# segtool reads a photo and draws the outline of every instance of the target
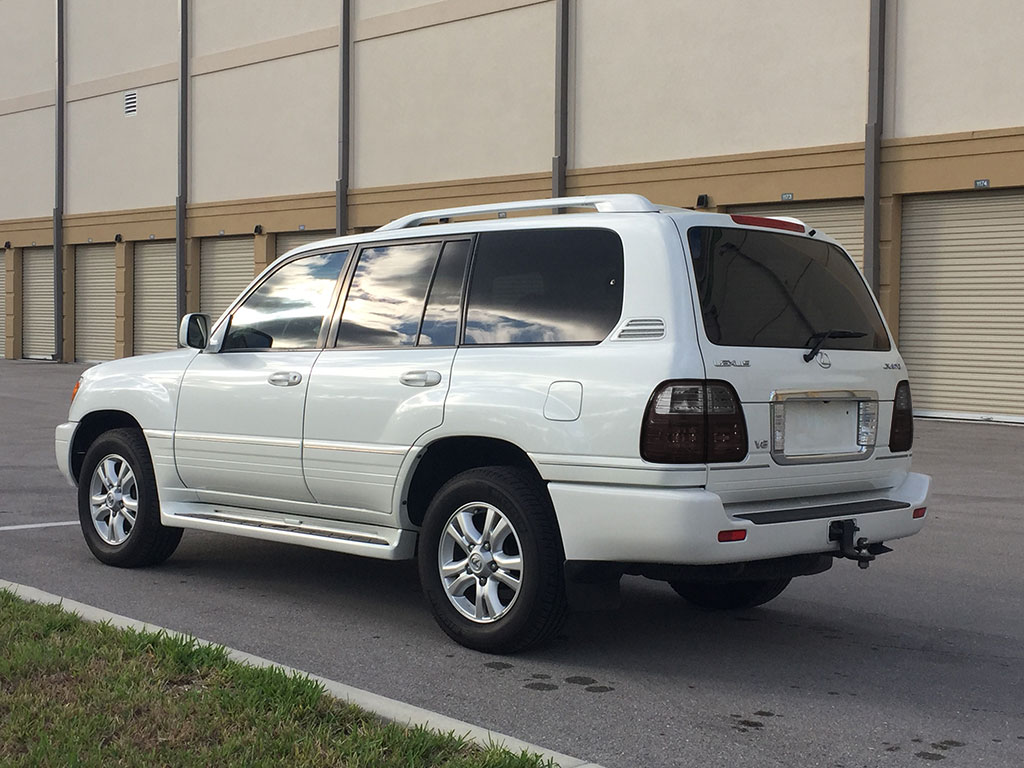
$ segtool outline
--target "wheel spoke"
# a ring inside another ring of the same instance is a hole
[[[496,581],[490,579],[484,587],[479,588],[478,594],[482,593],[488,614],[491,618],[499,616],[502,612],[504,608],[498,596],[498,586]]]
[[[468,563],[468,559],[464,559],[459,561],[454,561],[441,565],[441,575],[445,578],[451,578],[461,573],[465,573]]]
[[[117,480],[118,484],[124,486],[125,480],[131,473],[130,467],[126,461],[122,461],[117,472]]]
[[[106,493],[99,493],[91,496],[90,499],[91,504],[95,506],[100,505],[104,505],[106,498]]]
[[[125,517],[120,513],[112,515],[110,528],[111,530],[111,537],[115,543],[120,543],[126,538],[127,534],[125,530]]]
[[[476,591],[475,608],[475,618],[479,620],[489,618],[486,614],[485,590],[479,587],[479,584]]]
[[[102,463],[99,474],[100,478],[104,485],[105,489],[109,491],[115,487],[117,483],[117,474],[115,470],[115,460],[111,457],[107,457]]]
[[[454,540],[457,545],[463,549],[465,553],[469,554],[472,549],[473,545],[454,525],[450,523],[447,528],[446,531],[447,536]]]
[[[92,516],[95,521],[106,523],[112,514],[113,514],[111,509],[104,503],[92,508]]]
[[[480,543],[482,539],[482,534],[477,529],[473,521],[473,514],[472,510],[466,510],[459,513],[455,518],[460,530],[467,541],[472,545],[476,545]]]
[[[122,501],[124,508],[132,513],[132,518],[137,513],[138,507],[138,500],[125,495],[122,499]]]
[[[129,509],[126,504],[120,511],[120,516],[129,523],[129,528],[134,527],[136,519],[136,511]]]
[[[500,513],[496,513],[496,510],[492,507],[488,507],[486,512],[484,525],[481,534],[481,542],[485,541],[489,542],[493,540],[492,533],[495,523],[500,519]]]
[[[512,528],[505,516],[501,516],[494,527],[491,533],[490,538],[492,549],[496,552],[500,551],[504,541],[512,532]]]
[[[494,552],[493,556],[494,562],[498,565],[499,569],[507,571],[522,571],[522,560],[520,555],[509,555],[502,552]]]
[[[492,574],[492,580],[500,581],[518,594],[521,584],[521,580],[504,570],[500,569]]]
[[[469,587],[476,583],[476,578],[463,572],[462,576],[457,577],[450,583],[445,586],[447,593],[452,597],[459,597],[463,596]]]

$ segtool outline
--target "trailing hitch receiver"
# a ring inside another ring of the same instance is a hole
[[[877,556],[893,550],[880,542],[871,543],[864,537],[854,538],[860,529],[852,519],[831,521],[829,528],[829,540],[839,542],[839,551],[836,555],[857,561],[858,565],[861,569],[866,569]]]

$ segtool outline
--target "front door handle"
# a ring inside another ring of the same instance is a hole
[[[425,387],[434,386],[440,383],[442,378],[439,372],[431,370],[424,370],[420,371],[410,371],[401,375],[400,380],[403,385],[414,387]]]
[[[298,372],[293,371],[289,372],[281,371],[283,372],[276,372],[270,375],[267,380],[272,385],[282,387],[286,387],[298,385],[302,380],[302,375]]]

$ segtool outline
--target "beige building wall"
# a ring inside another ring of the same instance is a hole
[[[192,78],[190,201],[196,203],[325,191],[334,189],[337,171],[338,113],[338,51],[335,47],[210,72]]]
[[[177,84],[170,82],[137,89],[138,113],[130,116],[124,115],[123,91],[70,102],[66,114],[66,210],[68,214],[153,207],[173,204],[176,192]]]
[[[966,131],[1024,126],[1024,103],[1020,91],[1021,74],[1024,70],[1024,5],[1018,0],[985,0],[979,3],[955,0],[890,0],[889,36],[895,35],[895,46],[890,41],[887,77],[888,100],[885,136],[910,137]]]
[[[451,0],[399,0],[353,0],[352,19],[359,20],[406,11],[412,9],[430,5],[451,5]],[[479,4],[480,0],[472,0],[471,1]]]
[[[555,2],[546,2],[358,41],[354,47],[352,186],[365,187],[536,172],[549,169],[553,150]]]
[[[0,220],[50,216],[54,205],[54,154],[55,108],[51,107],[0,115],[0,206]]]
[[[837,144],[863,140],[866,113],[869,0],[825,2],[818,0],[776,0],[770,4],[755,4],[745,0],[646,0],[641,4],[613,0],[586,0],[575,4],[575,78],[570,165],[577,168]]]
[[[134,72],[178,61],[178,21],[177,0],[91,0],[80,2],[66,2],[66,62],[68,86],[96,81],[129,72]]]
[[[49,92],[51,105],[55,86],[54,51],[55,47],[55,3],[36,0],[0,0],[0,25],[5,31],[0,62],[0,115],[4,110],[4,102],[10,98]]]
[[[190,19],[192,30],[192,57],[199,57],[249,46],[272,40],[290,37],[317,30],[338,26],[340,22],[340,0],[193,0]]]

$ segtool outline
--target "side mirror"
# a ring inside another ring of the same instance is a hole
[[[197,313],[191,313],[183,316],[179,329],[179,344],[184,347],[189,347],[204,350],[209,342],[210,320],[208,315]]]

